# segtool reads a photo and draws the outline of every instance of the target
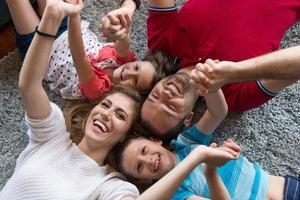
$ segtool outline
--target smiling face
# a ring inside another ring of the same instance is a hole
[[[137,61],[133,62],[130,62],[125,64],[114,70],[113,75],[113,80],[114,84],[118,84],[126,86],[135,89],[140,92],[142,92],[148,90],[151,86],[152,81],[155,73],[155,69],[153,65],[149,62],[145,61]]]
[[[144,180],[156,180],[160,178],[171,170],[175,166],[176,162],[176,155],[166,149],[162,146],[160,141],[154,141],[142,138],[138,138],[136,139],[132,139],[128,145],[123,152],[121,163],[123,169],[126,174],[134,178]]]
[[[161,80],[152,90],[148,96],[142,107],[141,114],[142,120],[154,130],[159,134],[159,137],[163,137],[166,133],[175,127],[181,122],[185,120],[192,113],[192,109],[196,100],[197,96],[195,92],[195,87],[190,84],[190,78],[187,74],[183,73],[179,73],[169,76]],[[190,124],[184,122],[185,126]]]
[[[111,146],[118,142],[123,138],[130,128],[133,122],[134,116],[134,101],[127,96],[121,93],[115,93],[110,95],[105,98],[96,106],[92,109],[87,119],[85,129],[85,138],[94,143],[99,144],[99,143]]]

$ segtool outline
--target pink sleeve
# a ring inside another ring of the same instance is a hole
[[[98,57],[96,58],[96,62],[100,62],[100,61],[108,59],[112,59],[116,61],[118,65],[121,65],[128,62],[132,62],[136,60],[136,57],[134,53],[130,50],[130,51],[127,55],[123,57],[119,57],[114,47],[112,46],[106,46],[99,50]]]
[[[92,79],[85,83],[80,83],[80,89],[83,96],[89,99],[93,100],[98,98],[105,92],[111,89],[112,83],[106,73],[102,71],[103,72],[98,71],[94,71],[94,75],[93,75]]]
[[[136,59],[135,53],[130,50],[131,51],[127,54],[128,55],[123,57],[117,56],[117,63],[121,65],[126,63],[135,61]]]

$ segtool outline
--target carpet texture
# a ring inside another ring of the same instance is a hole
[[[296,175],[300,175],[300,81],[287,88],[275,98],[266,104],[249,112],[229,114],[215,133],[215,137],[216,141],[221,141],[225,138],[233,138],[237,143],[241,145],[243,154],[250,160],[260,163],[263,168],[271,174],[283,176],[287,174]],[[27,128],[24,121],[24,113],[18,89],[18,76],[22,64],[22,60],[16,50],[4,58],[0,60],[0,162],[0,191],[13,173],[17,157],[28,143],[28,138],[26,134]],[[133,24],[132,37],[132,47],[140,58],[145,54],[147,49],[146,40],[146,27],[145,25],[147,14],[144,5],[141,10],[136,13]],[[83,13],[83,18],[91,22],[92,30],[97,31],[97,25],[99,17],[110,10],[116,8],[117,4],[113,1],[95,0],[86,1],[86,3]],[[282,42],[282,48],[295,45],[300,43],[300,23],[297,23],[288,31]],[[49,91],[50,99],[62,106],[61,98]],[[202,106],[198,106],[200,111]]]

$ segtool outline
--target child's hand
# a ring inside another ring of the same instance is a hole
[[[240,146],[235,143],[234,142],[234,141],[230,139],[226,139],[228,140],[225,140],[221,146],[217,148],[223,151],[229,152],[229,153],[235,157],[236,160],[239,156],[241,152],[241,150]],[[213,145],[215,145],[214,143]]]
[[[129,30],[131,25],[132,19],[131,15],[129,10],[125,8],[120,8],[110,12],[105,16],[101,18],[100,22],[99,31],[103,33],[102,37],[104,37],[109,41],[114,41],[122,39],[125,36],[124,33],[129,34]]]
[[[104,34],[103,36],[107,38],[107,40],[112,41],[121,41],[125,40],[126,41],[130,40],[130,30],[131,24],[132,22],[130,17],[128,16],[130,15],[127,15],[123,16],[119,16],[120,25],[121,27],[119,31],[108,33],[110,34]]]
[[[234,62],[214,60],[208,59],[203,63],[198,63],[195,68],[192,72],[192,78],[197,85],[199,95],[204,95],[208,93],[214,92],[221,88],[223,85],[230,81],[229,74],[232,68],[233,63]]]
[[[240,146],[235,143],[230,139],[227,139],[227,140],[223,142],[223,144],[219,147],[218,148],[216,143],[213,143],[209,146],[212,148],[220,150],[228,153],[233,156],[233,159],[237,159],[239,157],[241,150]],[[216,169],[216,165],[206,164],[205,167],[205,173],[209,174],[210,173],[215,173]]]
[[[193,150],[189,156],[197,163],[197,165],[203,162],[213,166],[221,166],[227,162],[227,161],[236,159],[236,157],[229,152],[221,150],[217,148],[213,147],[208,147],[203,145],[199,145]]]

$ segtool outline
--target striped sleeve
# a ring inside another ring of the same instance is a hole
[[[208,146],[211,143],[212,139],[212,135],[206,135],[201,132],[194,126],[192,126],[192,127],[185,131],[180,134],[177,139],[177,142],[184,144],[189,144],[187,145],[196,144],[203,144]]]
[[[167,7],[162,7],[152,6],[148,5],[148,10],[150,11],[163,12],[168,11],[172,11],[177,10],[177,6],[176,5]]]

